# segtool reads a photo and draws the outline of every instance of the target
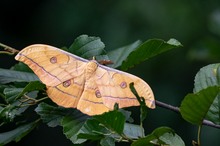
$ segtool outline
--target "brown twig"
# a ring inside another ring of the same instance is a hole
[[[180,113],[180,111],[179,107],[175,107],[171,105],[158,101],[156,101],[156,105],[163,108],[173,111],[177,113]],[[208,126],[220,129],[220,125],[215,124],[208,120],[203,120],[202,124]]]
[[[0,47],[3,47],[5,51],[0,51],[0,53],[2,53],[12,55],[16,54],[20,51],[18,50],[17,50],[11,47],[4,44],[0,43]]]
[[[18,106],[23,107],[33,105],[37,104],[37,103],[42,101],[43,100],[47,99],[49,97],[44,97],[39,99],[35,99],[28,96],[24,94],[23,97],[25,99],[21,100],[18,101],[20,101],[20,105]]]

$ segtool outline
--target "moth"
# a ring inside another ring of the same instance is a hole
[[[44,84],[46,85],[47,89],[46,91],[49,98],[57,104],[64,107],[68,107],[76,108],[82,112],[90,116],[95,115],[101,114],[108,111],[113,109],[116,102],[120,108],[134,106],[138,106],[139,103],[135,96],[131,91],[129,87],[129,83],[133,82],[139,96],[144,97],[146,105],[150,108],[155,108],[155,101],[154,96],[152,90],[148,84],[144,81],[138,77],[128,73],[124,72],[99,64],[96,60],[87,60],[52,46],[41,44],[37,44],[26,47],[22,50],[16,55],[15,59],[24,63],[28,65]]]

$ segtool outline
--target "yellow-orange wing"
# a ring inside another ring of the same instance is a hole
[[[104,66],[100,65],[95,61],[89,61],[51,46],[45,45],[32,45],[24,49],[16,56],[16,60],[22,61],[30,67],[40,79],[47,87],[47,93],[50,98],[56,103],[61,106],[68,107],[73,107],[78,109],[84,113],[91,115],[96,115],[113,109],[115,103],[118,103],[120,108],[124,107],[135,106],[139,105],[139,104],[136,98],[130,90],[129,84],[134,81],[134,85],[139,95],[145,98],[147,106],[151,108],[155,108],[155,103],[153,93],[149,85],[139,78],[133,75]]]
[[[36,44],[37,45],[32,45],[25,48],[18,53],[15,59],[24,63],[28,65],[45,85],[47,86],[47,94],[53,101],[59,105],[66,107],[76,107],[79,99],[82,93],[84,86],[84,69],[88,61],[84,59],[64,51],[54,47],[48,45]]]
[[[72,54],[52,46],[39,44],[35,44],[27,47],[22,50],[16,55],[15,59],[24,63],[28,65],[34,72],[39,78],[42,82],[48,86],[55,86],[68,80],[72,78],[78,77],[84,73],[84,69],[88,60],[84,59]]]
[[[129,85],[132,82],[134,82],[134,86],[137,91],[139,95],[145,98],[146,105],[150,108],[155,108],[155,102],[153,93],[151,89],[148,84],[141,79],[133,75],[120,71],[100,65],[97,64],[96,69],[94,73],[90,78],[86,79],[84,90],[80,99],[78,103],[77,108],[83,112],[90,115],[102,114],[102,113],[113,109],[116,102],[117,104],[118,102],[119,108],[141,105],[140,104],[135,96],[131,91]],[[88,70],[92,70],[92,67],[91,69]]]
[[[153,93],[149,85],[144,81],[138,77],[128,73],[117,70],[104,66],[100,65],[96,72],[96,77],[95,81],[101,95],[102,96],[104,105],[113,110],[115,102],[116,103],[118,103],[120,108],[132,106],[136,106],[140,105],[137,99],[133,93],[132,93],[130,88],[129,85],[132,81],[136,90],[139,95],[140,96],[145,98],[146,105],[150,108],[155,108],[155,101]]]

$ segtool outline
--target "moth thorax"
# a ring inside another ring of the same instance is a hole
[[[98,66],[98,63],[94,60],[92,60],[88,62],[86,68],[85,72],[86,78],[87,79],[88,79],[93,75],[96,70]]]

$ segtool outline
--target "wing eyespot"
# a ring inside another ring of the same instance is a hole
[[[124,81],[120,83],[120,87],[123,89],[127,87],[127,83]]]
[[[71,80],[66,80],[68,81],[64,81],[63,84],[64,87],[69,87],[71,84]]]
[[[54,56],[50,58],[50,62],[53,64],[57,63],[57,57]]]
[[[95,94],[97,98],[101,98],[101,94],[99,90],[97,90],[96,89]]]

